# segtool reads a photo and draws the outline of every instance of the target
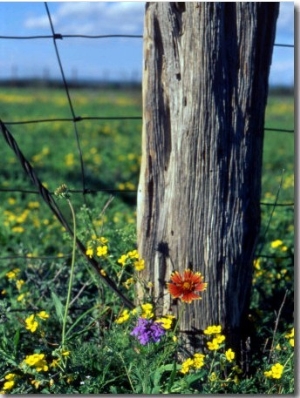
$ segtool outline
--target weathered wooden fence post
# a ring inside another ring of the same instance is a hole
[[[260,225],[260,203],[264,116],[268,90],[268,78],[271,61],[279,3],[240,2],[182,3],[153,2],[146,5],[144,36],[142,161],[138,194],[138,249],[146,264],[143,276],[154,284],[153,293],[162,311],[177,310],[177,303],[173,302],[165,287],[173,270],[182,271],[188,267],[203,274],[208,285],[202,299],[187,305],[179,329],[196,335],[209,325],[220,324],[224,327],[231,341],[239,344],[243,331],[244,316],[247,310],[251,288],[253,256]]]

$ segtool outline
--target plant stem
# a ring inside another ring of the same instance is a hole
[[[176,324],[174,328],[174,332],[173,330],[174,336],[179,326],[180,320],[184,310],[185,306],[184,302],[183,304],[182,302],[181,306]]]
[[[75,257],[76,245],[76,219],[74,209],[69,199],[67,199],[67,201],[71,211],[73,223],[73,245],[72,252],[71,267],[69,283],[68,288],[67,298],[65,307],[65,311],[63,320],[62,337],[62,341],[61,343],[62,349],[63,351],[65,347],[66,327],[67,319],[70,301],[71,295],[71,291],[73,282],[74,272]]]

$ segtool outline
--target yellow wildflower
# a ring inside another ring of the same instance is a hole
[[[182,366],[180,372],[184,374],[188,373],[189,372],[191,367],[192,367],[194,363],[193,359],[189,358],[185,360],[182,364]]]
[[[3,390],[6,391],[12,389],[15,384],[15,381],[13,380],[9,380],[11,381],[6,381],[3,386]]]
[[[92,258],[94,252],[93,248],[89,247],[88,247],[86,251],[86,255],[91,258]]]
[[[193,363],[194,361],[193,366],[197,369],[199,369],[204,366],[204,361],[205,355],[199,353],[195,353],[193,359]]]
[[[204,334],[209,335],[213,334],[217,334],[221,333],[221,326],[219,325],[211,325],[213,326],[209,326],[204,330]]]
[[[108,250],[108,246],[98,246],[97,249],[97,256],[99,256],[99,257],[107,255]]]
[[[15,380],[16,374],[12,373],[9,373],[3,378],[8,381],[6,381],[4,382],[3,389],[5,391],[12,389],[15,384]]]
[[[123,281],[123,286],[127,288],[125,289],[129,289],[131,285],[135,283],[135,282],[134,278],[131,278],[127,279],[124,283]]]
[[[218,378],[215,372],[212,372],[210,376],[209,375],[209,379],[211,382],[215,382]]]
[[[225,352],[226,359],[230,362],[232,362],[232,361],[235,357],[235,353],[233,352],[231,348],[229,349]]]
[[[34,354],[30,355],[27,355],[24,361],[24,363],[28,365],[36,368],[37,372],[43,371],[47,371],[48,370],[48,366],[47,363],[45,359],[45,354]]]
[[[217,343],[220,344],[225,340],[225,336],[223,335],[219,335],[217,336],[216,336],[214,340],[216,340]]]
[[[140,271],[144,270],[145,267],[144,263],[145,263],[143,259],[141,259],[139,260],[134,262],[134,266],[136,271]]]
[[[271,367],[271,370],[267,371],[264,372],[265,377],[269,378],[280,379],[282,375],[284,367],[284,366],[279,363],[277,363]]]
[[[33,333],[35,332],[38,326],[38,322],[35,319],[34,313],[27,318],[25,319],[26,329],[32,332]]]
[[[25,282],[24,280],[20,279],[16,281],[16,286],[18,291],[20,291],[22,287]]]
[[[108,243],[108,239],[104,237],[101,237],[97,239],[100,243],[104,245]]]
[[[50,362],[50,367],[53,367],[54,368],[58,366],[59,364],[60,359],[53,359],[51,363]]]
[[[156,322],[160,323],[163,328],[167,330],[171,328],[173,321],[175,317],[174,315],[168,314],[156,320]]]
[[[39,311],[41,312],[37,313],[37,316],[42,319],[45,320],[49,318],[49,314],[45,311]]]
[[[32,201],[28,203],[28,207],[31,209],[35,209],[39,208],[40,205],[38,201]]]
[[[153,309],[153,305],[149,303],[146,303],[141,305],[142,311],[143,311],[141,315],[142,318],[146,318],[148,319],[153,317],[154,316]]]
[[[16,268],[11,271],[7,273],[6,272],[6,277],[9,279],[15,279],[19,273],[20,271],[20,269]]]
[[[25,298],[26,294],[24,293],[20,294],[17,298],[17,301],[20,302],[22,302]]]
[[[220,346],[216,339],[213,339],[212,342],[207,342],[208,349],[214,351],[214,350],[218,350],[220,347]]]
[[[129,258],[134,258],[138,259],[139,257],[137,250],[134,250],[127,253],[127,254]]]
[[[115,323],[120,324],[124,323],[125,322],[129,319],[130,315],[129,311],[128,309],[124,309],[120,317],[115,320]]]
[[[36,389],[40,386],[41,382],[37,380],[32,380],[31,382],[32,386],[33,384]]]
[[[271,241],[271,246],[272,248],[276,248],[282,245],[283,245],[283,241],[278,239],[279,240],[276,240],[272,242]]]
[[[288,333],[284,336],[287,338],[293,338],[294,336],[294,328],[292,328],[290,333]]]
[[[125,266],[128,256],[127,255],[123,255],[116,261],[123,266]]]
[[[285,337],[289,339],[289,343],[293,348],[294,346],[294,328],[292,328],[290,333],[286,334]]]
[[[12,228],[12,232],[21,233],[25,232],[24,231],[24,228],[20,226],[16,226]]]

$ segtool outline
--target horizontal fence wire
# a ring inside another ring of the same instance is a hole
[[[108,117],[92,116],[83,117],[77,116],[78,117],[70,118],[57,118],[41,119],[37,119],[18,121],[8,121],[4,123],[7,125],[14,125],[31,124],[41,123],[64,122],[78,122],[88,120],[142,120],[142,116],[112,116]],[[264,131],[270,131],[286,133],[294,133],[294,129],[281,129],[269,127],[270,128],[264,128]]]
[[[93,35],[71,34],[62,34],[56,33],[53,35],[35,35],[27,36],[29,35],[17,36],[6,36],[0,35],[0,39],[17,40],[24,40],[47,39],[57,39],[61,40],[65,38],[74,38],[95,39],[118,38],[129,38],[142,39],[144,35],[132,35],[120,34],[98,35]],[[273,45],[279,47],[294,48],[294,44],[287,44],[276,43]]]
[[[14,125],[29,124],[42,123],[63,122],[78,122],[88,120],[142,120],[142,116],[119,116],[101,117],[99,116],[83,117],[78,116],[74,118],[58,118],[42,119],[38,119],[19,121],[8,121],[4,123],[7,125]]]
[[[10,39],[23,40],[44,39],[55,39],[74,38],[95,39],[117,38],[138,38],[140,39],[144,37],[141,35],[131,35],[121,34],[99,35],[91,35],[69,34],[60,34],[56,33],[53,35],[46,35],[24,36],[0,36],[0,39]]]
[[[63,85],[68,102],[72,118],[49,118],[15,121],[1,121],[1,127],[5,139],[15,152],[21,163],[25,171],[38,189],[37,190],[15,189],[10,189],[0,188],[0,192],[18,192],[26,194],[36,194],[41,196],[61,223],[72,236],[72,231],[65,220],[53,198],[54,192],[50,192],[40,183],[31,166],[19,149],[17,144],[6,126],[13,125],[20,125],[42,123],[64,122],[73,123],[76,142],[80,160],[82,181],[82,189],[73,190],[69,190],[70,193],[81,194],[93,194],[102,192],[115,193],[132,193],[136,194],[138,190],[94,189],[88,189],[85,184],[85,176],[83,158],[77,128],[77,123],[86,120],[90,121],[105,120],[132,120],[141,121],[143,117],[139,115],[131,116],[88,116],[82,117],[76,115],[72,102],[67,81],[64,71],[56,41],[66,39],[78,38],[87,39],[110,39],[115,38],[142,39],[144,35],[132,35],[120,34],[98,35],[62,34],[56,33],[53,25],[51,15],[47,3],[45,3],[45,7],[52,33],[51,35],[19,36],[0,36],[0,39],[15,40],[24,40],[49,39],[53,40],[56,56],[60,71]],[[133,308],[133,304],[125,297],[122,294],[109,277],[103,277],[99,271],[101,268],[96,261],[85,254],[85,248],[81,242],[77,239],[78,246],[82,253],[97,271],[98,275],[103,278],[111,289],[117,293],[127,307]],[[60,256],[12,256],[0,257],[1,260],[23,259],[28,260],[48,260],[53,259],[57,260],[65,257],[69,257],[71,253]],[[294,206],[294,203],[275,203],[261,202],[260,205],[277,207]],[[266,126],[263,130],[284,133],[294,133],[294,129],[280,129]],[[290,44],[275,43],[274,47],[294,48],[294,45]],[[260,253],[260,257],[271,258],[278,258],[278,256],[265,256]],[[290,258],[290,256],[283,256],[282,258]]]

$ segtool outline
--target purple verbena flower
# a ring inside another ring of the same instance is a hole
[[[139,318],[137,325],[130,334],[134,336],[139,340],[140,344],[145,345],[150,342],[159,342],[161,338],[165,333],[165,330],[160,324],[148,319],[143,318]]]

